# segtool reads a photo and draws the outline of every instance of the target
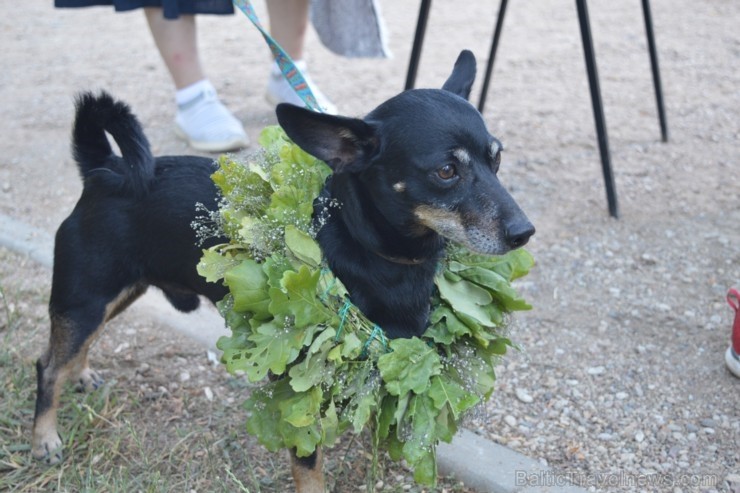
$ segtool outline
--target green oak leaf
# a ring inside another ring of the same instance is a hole
[[[527,274],[535,264],[534,259],[528,251],[521,249],[511,251],[505,255],[500,257],[493,257],[497,260],[491,268],[509,281],[513,281]]]
[[[339,421],[336,407],[333,400],[330,400],[327,409],[320,418],[321,436],[321,443],[326,446],[332,447],[339,437],[340,431]]]
[[[352,425],[357,434],[361,431],[375,411],[378,404],[378,395],[381,383],[372,361],[368,360],[356,360],[348,363],[344,372],[337,375],[339,383],[336,393],[336,401],[343,403],[344,410],[342,414],[342,420]]]
[[[390,342],[390,347],[392,351],[379,357],[377,365],[389,393],[400,397],[411,391],[420,394],[426,391],[430,384],[431,377],[439,374],[442,368],[439,356],[435,349],[426,344],[422,339],[414,338],[395,339]]]
[[[474,267],[457,270],[458,274],[464,278],[488,289],[491,294],[503,304],[506,311],[528,310],[532,308],[525,300],[520,297],[516,291],[504,277],[492,270],[486,269],[479,267]],[[452,269],[455,262],[451,262],[450,267]]]
[[[457,317],[455,313],[445,304],[441,304],[430,314],[430,325],[423,336],[431,338],[437,343],[448,345],[460,337],[471,334],[471,329]]]
[[[286,446],[282,435],[280,418],[281,414],[278,405],[285,397],[294,394],[285,381],[278,380],[266,384],[262,387],[253,390],[243,406],[249,413],[247,420],[247,431],[258,438],[259,442],[269,450],[275,453]]]
[[[281,309],[274,309],[282,314],[283,310],[294,317],[295,326],[299,328],[322,323],[328,321],[333,315],[321,302],[317,295],[317,290],[320,274],[320,270],[312,270],[303,264],[298,271],[286,271],[282,279],[281,284],[287,299],[281,299]],[[271,311],[275,312],[271,303]]]
[[[251,381],[255,382],[261,380],[270,372],[280,376],[286,371],[287,365],[293,362],[298,356],[302,343],[303,335],[297,329],[287,328],[272,321],[260,325],[248,338],[255,346],[248,350],[249,357],[244,370]]]
[[[311,236],[292,225],[285,226],[285,242],[288,249],[294,256],[311,267],[319,267],[322,259],[322,254],[319,246]]]
[[[405,416],[408,409],[409,403],[412,395],[411,393],[407,393],[403,395],[398,397],[397,405],[393,416],[393,420],[397,426],[404,422]]]
[[[274,254],[263,262],[263,270],[267,276],[268,280],[268,285],[272,288],[281,288],[281,281],[286,271],[294,270],[294,267],[286,257],[278,254]]]
[[[432,399],[437,410],[441,410],[447,405],[453,414],[456,420],[466,411],[473,407],[479,402],[479,398],[469,392],[461,385],[447,376],[433,376],[431,386],[429,391],[429,395]]]
[[[362,349],[362,342],[353,332],[349,332],[351,333],[346,334],[341,345],[341,357],[345,359],[352,360],[357,359],[361,353]]]
[[[450,443],[457,432],[458,428],[457,422],[460,420],[454,416],[448,405],[438,410],[439,412],[435,420],[435,433],[440,440]]]
[[[453,282],[449,280],[444,276],[436,276],[435,281],[442,299],[446,301],[458,314],[462,314],[472,318],[478,323],[485,326],[491,326],[496,325],[485,308],[493,301],[491,294],[486,290],[464,279],[458,282]]]
[[[301,361],[290,367],[289,373],[291,385],[295,391],[299,392],[308,391],[311,387],[324,383],[328,386],[334,382],[326,376],[334,373],[328,368],[327,359],[327,355],[334,345],[332,339],[334,335],[334,330],[330,328],[325,330],[315,339],[308,352]]]
[[[325,327],[318,335],[313,338],[309,348],[309,354],[317,353],[321,351],[325,357],[329,350],[335,343],[334,339],[337,331],[331,327]]]
[[[307,201],[302,189],[297,186],[289,185],[285,185],[273,193],[266,214],[268,217],[282,224],[296,224],[306,229],[310,223],[311,216],[313,209],[312,200]]]
[[[322,432],[318,421],[307,426],[301,427],[295,427],[288,423],[285,423],[282,428],[284,442],[286,448],[294,448],[298,457],[308,457],[315,451],[317,446],[321,443]]]
[[[319,411],[322,398],[322,390],[318,387],[314,387],[307,391],[295,392],[292,396],[282,399],[278,405],[284,421],[297,428],[308,426],[316,422]]]
[[[219,158],[219,169],[212,175],[212,179],[226,200],[226,204],[221,206],[221,215],[224,219],[224,212],[233,216],[233,220],[237,221],[244,215],[260,216],[264,214],[272,190],[268,179],[261,167],[254,163],[244,164],[234,160],[227,156],[223,156]]]
[[[224,277],[224,282],[229,288],[234,300],[233,309],[238,312],[249,312],[258,320],[267,320],[273,317],[268,310],[270,299],[267,292],[267,277],[264,273],[260,264],[250,259],[245,259],[238,265],[225,272]]]
[[[379,382],[368,382],[360,392],[355,393],[349,402],[348,409],[352,410],[350,421],[355,432],[359,434],[368,422],[373,414],[376,410],[378,405],[377,395],[380,388]]]
[[[392,425],[395,424],[395,412],[398,406],[398,397],[384,392],[381,400],[379,416],[377,418],[377,425],[376,432],[381,440],[386,440],[391,432]]]
[[[248,358],[248,354],[246,349],[229,347],[226,347],[221,357],[221,361],[226,365],[227,371],[231,373],[240,372],[245,372],[252,366]],[[224,339],[219,339],[220,344]]]
[[[287,141],[287,137],[281,127],[277,125],[271,125],[263,128],[258,138],[258,142],[261,147],[268,150],[274,146],[281,146],[288,143]]]
[[[495,383],[495,372],[494,368],[496,363],[495,357],[490,354],[486,354],[485,349],[480,347],[474,347],[474,354],[465,354],[465,363],[467,367],[465,371],[469,372],[474,377],[471,381],[475,393],[483,396],[484,401],[489,398],[494,389]]]
[[[398,433],[396,427],[392,427],[390,431],[389,435],[385,442],[387,451],[392,460],[397,461],[401,460],[403,457],[403,450],[404,442],[398,437]]]
[[[210,249],[204,249],[200,262],[197,265],[197,271],[199,275],[205,278],[207,282],[218,282],[223,279],[225,272],[239,264],[241,261],[230,256],[222,255],[218,250],[218,246]]]
[[[436,447],[431,447],[428,453],[423,456],[419,461],[414,464],[414,480],[418,483],[424,485],[432,486],[436,485],[438,472],[437,474]]]
[[[491,355],[501,356],[506,354],[508,347],[512,347],[512,342],[507,338],[502,337],[498,337],[492,341],[488,345],[481,349]]]
[[[403,447],[403,455],[414,468],[414,479],[421,484],[432,485],[436,483],[436,462],[434,465],[436,441],[435,424],[437,413],[431,399],[428,395],[416,395],[411,398],[405,418],[410,424],[409,430],[410,436],[406,438]]]

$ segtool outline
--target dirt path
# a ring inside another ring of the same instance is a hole
[[[539,265],[520,285],[536,309],[513,322],[511,335],[524,349],[503,362],[498,392],[469,428],[538,459],[600,491],[638,491],[630,483],[646,476],[665,480],[645,491],[719,491],[727,474],[740,471],[740,382],[725,370],[722,359],[729,337],[731,311],[723,300],[728,287],[740,284],[740,5],[736,0],[655,0],[652,4],[667,107],[671,142],[660,144],[641,12],[638,2],[589,2],[622,218],[608,219],[574,5],[551,0],[510,5],[485,115],[491,130],[506,146],[501,175],[539,230],[529,248]],[[116,15],[106,9],[54,11],[47,2],[33,0],[18,9],[10,2],[0,2],[0,43],[3,47],[0,100],[0,213],[52,232],[69,211],[81,188],[68,151],[74,92],[102,87],[129,102],[143,122],[156,153],[188,153],[172,132],[171,86],[140,12]],[[326,51],[311,33],[308,46],[313,76],[346,115],[362,115],[402,88],[415,21],[417,2],[382,2],[393,60],[345,60]],[[263,94],[269,59],[259,35],[241,15],[202,20],[201,44],[208,72],[227,104],[244,120],[253,142],[262,127],[275,121]],[[461,48],[473,49],[484,64],[498,2],[435,2],[417,85],[439,86]],[[615,484],[597,483],[597,474],[607,474]],[[713,478],[714,484],[691,484],[698,477]]]

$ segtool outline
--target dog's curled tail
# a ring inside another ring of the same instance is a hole
[[[117,100],[102,90],[98,96],[88,91],[79,94],[76,99],[76,114],[73,132],[73,154],[84,182],[92,179],[96,182],[101,181],[110,187],[139,196],[146,193],[154,176],[155,163],[148,141],[138,121],[126,104]],[[104,132],[111,134],[121,151],[123,167],[118,159],[111,159],[115,155]]]

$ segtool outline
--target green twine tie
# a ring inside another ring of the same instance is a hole
[[[349,311],[353,305],[352,305],[351,301],[347,298],[344,304],[338,313],[340,316],[340,323],[337,329],[337,332],[335,338],[335,342],[339,342],[341,338],[342,333],[345,322]]]
[[[335,285],[336,281],[336,277],[333,274],[328,268],[325,267],[321,269],[321,276],[324,277],[328,275],[331,276],[323,293],[320,298],[322,301],[326,301],[328,299],[330,292]]]
[[[382,328],[376,324],[373,328],[371,333],[369,337],[363,346],[361,357],[366,357],[368,353],[369,346],[376,339],[382,343],[384,351],[387,352],[389,351],[388,345],[388,341]]]

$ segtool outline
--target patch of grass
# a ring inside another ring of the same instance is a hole
[[[9,293],[7,288],[0,287],[0,491],[27,492],[47,491],[66,492],[145,492],[236,491],[262,492],[261,487],[247,460],[249,456],[240,439],[233,433],[232,424],[225,416],[202,416],[203,409],[194,409],[189,413],[197,419],[193,422],[167,423],[167,417],[149,418],[152,403],[142,398],[137,389],[111,381],[96,391],[85,395],[75,393],[70,384],[62,396],[59,417],[59,429],[63,438],[65,455],[61,463],[54,466],[43,465],[31,457],[30,444],[36,385],[34,361],[46,336],[28,337],[38,330],[33,321],[15,308],[21,305],[16,299],[29,295],[20,291]]]
[[[39,491],[78,492],[142,492],[239,491],[260,492],[260,486],[253,483],[254,474],[243,474],[249,467],[242,459],[248,457],[246,451],[235,455],[231,451],[240,449],[236,436],[215,441],[214,429],[194,422],[180,437],[160,427],[162,423],[146,422],[146,406],[136,394],[110,382],[97,391],[81,397],[70,389],[64,392],[59,417],[59,428],[63,437],[65,456],[60,465],[46,466],[34,460],[30,453],[30,433],[35,395],[35,379],[33,365],[19,357],[13,347],[4,344],[0,352],[3,373],[0,387],[0,491],[34,492]],[[237,460],[223,461],[225,457],[236,456]],[[240,476],[244,484],[233,481]]]

